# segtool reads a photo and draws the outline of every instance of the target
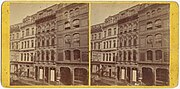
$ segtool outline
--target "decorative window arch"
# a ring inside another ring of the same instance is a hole
[[[74,19],[73,22],[73,27],[78,28],[80,25],[80,20],[78,19]]]
[[[65,24],[65,30],[69,30],[71,28],[70,23],[71,22],[67,21],[63,24]]]
[[[149,47],[153,47],[153,36],[152,35],[148,35],[146,39],[147,46]]]
[[[155,27],[157,28],[161,28],[162,27],[162,23],[161,19],[157,19],[156,21],[155,19]]]
[[[162,35],[160,34],[156,34],[155,37],[155,42],[156,46],[162,46]]]
[[[73,42],[74,46],[80,46],[80,34],[78,33],[74,33],[73,36]]]
[[[153,24],[150,20],[148,23],[147,21],[147,28],[146,26],[147,30],[152,30],[153,28]]]

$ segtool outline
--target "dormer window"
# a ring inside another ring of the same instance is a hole
[[[147,25],[147,30],[152,30],[153,28],[152,22],[148,22]]]

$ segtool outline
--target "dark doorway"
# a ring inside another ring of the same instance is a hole
[[[130,82],[130,71],[131,71],[129,66],[128,68],[127,66],[127,81]]]
[[[35,79],[38,80],[38,67],[36,65],[35,70]]]
[[[88,73],[86,69],[82,68],[75,68],[74,71],[74,75],[75,79],[74,77],[75,81],[77,81],[77,83],[85,85],[88,85]]]
[[[120,67],[117,67],[117,79],[120,80]]]
[[[60,69],[60,73],[61,79],[60,80],[63,84],[68,85],[72,85],[72,75],[69,68],[67,67],[61,67]]]
[[[159,68],[157,69],[156,70],[156,85],[162,86],[165,85],[169,85],[169,73],[168,69],[163,69]]]
[[[49,78],[49,74],[48,67],[45,67],[45,81],[48,82]]]
[[[142,82],[149,86],[154,85],[154,75],[151,68],[142,68]]]

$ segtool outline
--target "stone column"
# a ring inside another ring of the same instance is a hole
[[[156,85],[156,68],[152,68],[152,72],[154,77],[154,85]]]
[[[74,85],[75,76],[74,75],[74,68],[69,69],[71,70],[72,80],[72,85]]]
[[[73,50],[70,50],[71,56],[71,61],[75,60],[74,59],[74,55]]]

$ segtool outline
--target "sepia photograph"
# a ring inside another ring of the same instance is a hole
[[[91,85],[102,86],[104,85],[109,86],[117,85],[120,86],[169,86],[169,72],[170,54],[169,50],[170,38],[169,39],[170,33],[169,22],[170,8],[170,4],[148,4],[126,3],[91,3],[91,10]]]
[[[179,71],[178,52],[179,48],[178,43],[178,28],[179,24],[177,19],[179,15],[178,10],[178,4],[175,2],[134,2],[102,1],[104,2],[96,1],[69,2],[61,1],[53,2],[31,1],[23,2],[11,1],[7,1],[2,4],[2,74],[2,86],[10,88],[140,88],[165,88],[176,87],[178,84]]]
[[[49,3],[11,3],[10,6],[10,85],[25,85],[29,86],[38,85],[88,85],[89,75],[88,44],[89,18],[89,7],[88,3],[61,3],[57,4]]]

